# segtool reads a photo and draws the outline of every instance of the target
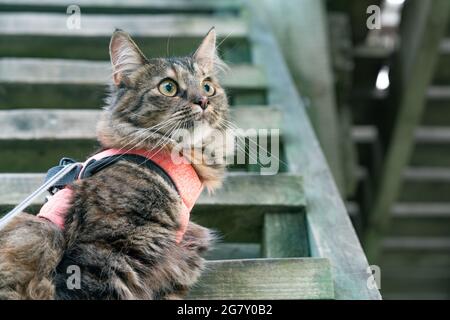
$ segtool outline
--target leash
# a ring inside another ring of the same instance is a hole
[[[22,212],[38,197],[42,194],[46,192],[56,184],[67,175],[73,171],[74,169],[78,169],[81,164],[79,163],[69,163],[71,164],[64,165],[60,171],[59,171],[49,179],[45,181],[42,185],[31,194],[19,204],[2,218],[0,220],[0,230],[6,225],[17,215]]]

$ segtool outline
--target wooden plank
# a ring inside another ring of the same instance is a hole
[[[211,27],[212,23],[211,18],[207,16],[195,15],[120,15],[113,16],[109,15],[83,15],[81,21],[83,27],[71,29],[67,27],[67,14],[18,12],[20,13],[0,13],[0,36],[14,36],[29,35],[55,37],[72,37],[75,42],[75,37],[110,37],[113,30],[117,28],[125,30],[129,33],[137,37],[185,37],[202,38]],[[229,36],[233,38],[242,38],[246,36],[247,32],[246,24],[241,19],[228,16],[214,18],[214,24],[217,30],[219,38]]]
[[[450,193],[450,169],[443,167],[410,167],[404,170],[402,189],[399,195],[399,200],[407,202],[445,202],[449,200],[448,196]]]
[[[266,13],[258,1],[249,2],[251,13],[251,39],[254,46],[253,53],[253,61],[265,67],[266,73],[270,75],[268,81],[271,89],[268,97],[270,102],[280,106],[284,112],[283,123],[283,131],[285,139],[285,151],[290,173],[302,173],[304,180],[304,191],[308,206],[308,213],[307,218],[309,237],[312,247],[311,255],[317,257],[323,257],[332,262],[332,274],[339,274],[334,280],[335,294],[337,299],[380,299],[379,290],[371,290],[367,288],[367,271],[368,263],[354,230],[318,142],[307,116],[306,110],[294,85],[277,43],[264,19]]]
[[[0,83],[21,83],[44,84],[93,85],[102,85],[106,84],[110,81],[111,73],[111,63],[104,61],[71,60],[53,59],[39,59],[27,58],[23,59],[11,58],[2,58],[0,61]],[[221,78],[223,86],[233,89],[264,89],[267,85],[267,80],[265,75],[260,68],[250,65],[230,65],[230,70]]]
[[[258,243],[220,243],[215,245],[212,250],[206,253],[205,259],[210,260],[224,260],[247,259],[254,259],[261,258],[261,245]]]
[[[239,300],[314,299],[334,299],[333,284],[330,263],[325,259],[268,259],[224,261],[212,261],[207,263],[207,267],[199,282],[191,291],[188,298],[195,299],[230,299]]]
[[[420,127],[415,133],[415,141],[416,141],[410,164],[411,166],[426,167],[447,167],[450,163],[450,127],[438,127],[434,126],[432,127],[429,126],[425,127]]]
[[[450,274],[440,274],[444,269],[434,268],[421,269],[419,274],[411,274],[409,270],[405,272],[400,269],[393,271],[387,268],[383,268],[383,273],[381,283],[382,292],[384,297],[388,299],[413,300],[429,300],[448,300],[450,297]]]
[[[426,109],[423,116],[422,123],[423,125],[434,126],[447,126],[450,122],[450,110],[449,106],[450,96],[450,87],[446,86],[433,86],[428,89],[427,96],[427,102]]]
[[[96,109],[103,105],[103,100],[105,96],[105,85],[110,82],[111,71],[109,62],[98,62],[79,60],[40,59],[27,59],[5,58],[0,60],[0,108],[32,108],[38,106],[49,108],[92,108]],[[232,104],[242,94],[251,94],[264,97],[264,92],[267,85],[265,75],[260,68],[248,65],[232,65],[230,71],[223,75],[221,84],[229,90]],[[81,101],[80,96],[84,97]]]
[[[450,203],[446,202],[438,203],[403,202],[395,204],[392,210],[392,222],[387,235],[391,237],[395,236],[400,237],[444,237],[450,235]]]
[[[291,174],[281,174],[273,176],[263,176],[255,174],[238,174],[228,173],[224,186],[213,195],[208,195],[206,191],[198,200],[198,204],[211,206],[215,205],[232,206],[257,206],[262,208],[267,207],[285,208],[289,209],[298,208],[303,208],[305,205],[305,200],[302,194],[302,178]],[[37,188],[42,182],[44,178],[43,174],[36,173],[34,174],[0,174],[0,204],[7,205],[16,204]],[[44,197],[40,197],[33,203],[38,204],[43,203]],[[262,193],[266,196],[261,197]]]
[[[323,2],[314,0],[286,0],[281,7],[278,0],[263,0],[264,6],[266,10],[268,21],[272,26],[281,48],[293,79],[298,91],[302,93],[309,102],[310,106],[308,111],[317,136],[339,189],[345,194],[345,184],[344,180],[339,127],[338,120],[334,82],[328,37],[326,14]],[[295,32],[286,32],[286,30],[295,30]]]
[[[76,139],[96,139],[95,130],[101,111],[97,110],[66,110],[58,109],[54,110],[38,109],[20,110],[0,110],[0,140],[26,140],[49,139],[63,140]],[[231,110],[231,118],[237,127],[245,130],[250,129],[265,129],[269,130],[274,129],[280,129],[281,115],[277,107],[255,106],[250,107],[240,106]]]
[[[446,167],[450,162],[450,127],[434,126],[419,126],[414,133],[414,147],[411,155],[410,166]],[[376,169],[381,165],[382,154],[380,140],[377,128],[372,125],[367,126],[354,126],[352,132],[352,140],[359,145],[360,156],[364,163],[372,163],[376,165],[372,168],[372,172],[380,172]],[[448,123],[450,125],[450,118]]]
[[[406,3],[401,28],[402,45],[399,51],[396,63],[397,69],[393,70],[391,92],[393,99],[392,104],[398,106],[398,111],[389,141],[388,147],[374,204],[369,216],[369,224],[368,231],[365,237],[365,247],[369,258],[376,263],[380,248],[381,237],[389,225],[390,217],[389,212],[400,191],[402,172],[410,157],[413,143],[414,130],[420,121],[425,105],[425,99],[427,88],[431,82],[438,55],[440,41],[444,34],[450,8],[450,4],[447,0],[425,1],[412,0]]]
[[[68,15],[59,13],[13,13],[0,13],[0,56],[32,57],[108,60],[108,44],[113,31],[117,28],[123,29],[132,35],[144,53],[151,57],[186,55],[193,52],[201,39],[212,26],[216,27],[218,34],[219,41],[223,41],[219,52],[226,61],[235,62],[249,62],[249,45],[246,39],[247,27],[241,18],[227,15],[211,17],[207,15],[191,14],[167,15],[169,14],[109,15],[83,14],[81,18],[81,25],[79,29],[67,27]]]
[[[205,226],[218,230],[226,242],[260,242],[262,235],[263,215],[267,213],[284,212],[304,212],[305,200],[302,194],[302,180],[299,176],[281,174],[274,176],[262,176],[258,174],[239,174],[229,173],[225,182],[224,187],[211,196],[205,192],[197,202],[192,213],[192,220]],[[43,182],[44,174],[0,174],[0,215],[6,213],[33,191]],[[39,205],[43,203],[43,197],[39,197],[26,212],[35,213],[39,211]],[[261,198],[261,194],[266,195]]]
[[[151,13],[158,12],[181,13],[189,12],[202,13],[227,12],[236,12],[241,6],[241,0],[226,0],[216,1],[194,0],[184,1],[186,0],[170,0],[172,1],[156,0],[149,1],[143,0],[130,0],[126,1],[108,0],[77,0],[76,5],[80,6],[83,13],[95,13],[99,12],[114,13]],[[64,12],[68,6],[74,4],[72,0],[45,0],[37,2],[32,0],[0,0],[0,11],[29,11]]]
[[[281,258],[304,257],[309,257],[309,248],[307,230],[306,217],[304,213],[277,213],[275,214],[266,214],[264,217],[263,244],[263,256],[269,258]]]

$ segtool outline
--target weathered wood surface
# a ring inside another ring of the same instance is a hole
[[[51,84],[86,85],[103,85],[109,83],[111,75],[111,63],[104,61],[101,62],[97,61],[58,59],[11,58],[2,58],[0,61],[0,83],[18,83]],[[235,88],[248,89],[259,89],[267,87],[266,77],[260,68],[250,65],[231,65],[229,70],[222,78],[222,84],[226,87],[233,89]]]
[[[392,209],[392,221],[389,229],[387,235],[392,237],[396,236],[401,237],[445,237],[450,235],[450,203],[446,202],[422,203],[424,202],[402,202],[394,205]]]
[[[447,167],[450,163],[450,127],[442,126],[425,126],[421,125],[414,131],[414,144],[409,165],[415,167]],[[370,156],[374,165],[372,172],[378,172],[377,168],[381,166],[382,150],[381,143],[377,128],[371,124],[366,126],[354,126],[352,130],[352,139],[354,143],[358,144],[360,150],[369,148],[370,152]],[[448,123],[450,125],[450,118]]]
[[[31,108],[41,106],[48,108],[89,108],[96,109],[101,107],[106,94],[106,84],[110,83],[111,69],[109,62],[101,62],[81,60],[43,59],[32,59],[2,58],[0,62],[0,108]],[[264,103],[264,92],[267,87],[266,76],[257,66],[245,65],[231,65],[230,70],[221,77],[221,84],[228,89],[231,103],[235,104],[245,102],[245,96],[250,94],[253,105],[255,100]]]
[[[229,11],[233,12],[237,10],[241,7],[241,0],[222,0],[218,1],[196,0],[173,0],[169,1],[161,0],[154,0],[150,1],[144,0],[129,0],[125,1],[117,0],[77,0],[76,4],[81,8],[82,12],[102,12],[115,13],[132,12],[134,13],[167,11],[172,12],[209,13],[217,11],[222,13]],[[0,0],[0,11],[6,10],[39,11],[55,11],[64,12],[68,6],[75,3],[70,0],[43,0],[38,2],[34,0]]]
[[[280,258],[303,257],[309,257],[309,252],[308,233],[305,213],[277,213],[275,214],[266,214],[264,217],[263,244],[262,243],[263,256],[269,258]]]
[[[443,0],[427,1],[413,0],[406,3],[402,20],[401,33],[402,43],[396,61],[397,68],[392,72],[391,102],[393,106],[398,106],[398,112],[391,132],[388,136],[388,146],[373,207],[369,214],[369,220],[368,231],[365,237],[365,246],[369,259],[376,263],[381,248],[380,244],[382,236],[389,224],[390,218],[390,210],[400,191],[403,168],[408,164],[413,144],[414,131],[419,123],[425,106],[425,100],[427,89],[431,82],[433,73],[437,60],[440,42],[444,34],[450,9],[450,2]]]
[[[283,108],[285,115],[283,119],[283,131],[285,138],[285,152],[289,167],[289,172],[301,173],[304,178],[304,190],[308,208],[307,219],[312,256],[328,258],[331,262],[334,279],[335,294],[337,299],[381,299],[378,290],[371,290],[367,288],[367,271],[368,263],[347,213],[321,149],[310,123],[304,106],[289,75],[289,71],[278,48],[277,43],[264,21],[265,14],[258,1],[251,1],[251,39],[254,46],[253,59],[257,64],[264,65],[269,78],[269,101]]]
[[[16,13],[0,13],[0,36],[13,36],[30,35],[56,37],[56,36],[79,37],[110,37],[112,32],[117,28],[125,30],[129,33],[137,37],[165,37],[169,35],[173,37],[188,37],[199,38],[203,37],[212,26],[211,18],[207,16],[190,14],[190,15],[118,15],[114,16],[108,15],[81,15],[81,28],[67,28],[67,21],[68,15],[64,14],[48,13],[37,13],[20,12]],[[214,24],[217,30],[219,37],[245,37],[247,33],[247,28],[245,22],[241,19],[228,16],[219,16],[214,18]]]
[[[303,208],[305,205],[305,200],[303,196],[302,178],[298,176],[286,174],[281,174],[274,176],[263,176],[255,174],[237,174],[229,173],[226,178],[224,186],[213,195],[208,195],[206,191],[200,198],[198,202],[199,205],[207,205],[246,206],[273,207],[280,209],[285,208],[289,209],[296,208]],[[13,205],[22,200],[39,186],[44,178],[44,174],[0,174],[0,204],[5,205]],[[42,197],[33,202],[37,204],[43,203],[44,198]]]
[[[207,263],[207,267],[199,282],[190,292],[189,298],[196,299],[228,299],[247,300],[268,299],[272,300],[281,299],[334,299],[334,291],[330,265],[327,259],[276,259],[221,261],[212,261]]]
[[[221,260],[244,259],[254,259],[261,258],[261,245],[258,243],[218,243],[208,252],[206,253],[205,258],[208,260]]]
[[[79,139],[96,139],[95,130],[101,111],[95,110],[70,110],[38,109],[16,110],[0,110],[0,140],[28,140],[47,139],[56,140]],[[253,106],[249,107],[241,106],[231,109],[231,119],[237,127],[244,130],[251,129],[266,129],[268,130],[281,128],[281,115],[278,108],[265,106]]]
[[[448,201],[448,196],[450,193],[450,168],[446,167],[409,167],[404,170],[403,175],[403,182],[401,188],[401,192],[399,195],[399,200],[406,202],[444,202]]]

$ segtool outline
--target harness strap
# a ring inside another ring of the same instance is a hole
[[[107,149],[95,155],[72,171],[49,190],[54,196],[42,207],[38,216],[53,222],[64,229],[64,220],[72,199],[72,190],[69,185],[75,180],[87,178],[115,163],[121,160],[129,161],[146,167],[159,175],[170,185],[176,190],[182,201],[180,210],[180,228],[177,232],[176,238],[177,244],[181,241],[187,228],[189,222],[190,212],[203,189],[203,185],[194,168],[182,156],[174,155],[164,152],[157,152],[145,150],[132,150],[125,152],[118,149]],[[46,180],[53,176],[66,165],[76,161],[66,158],[62,158],[59,166],[51,168],[48,172]]]

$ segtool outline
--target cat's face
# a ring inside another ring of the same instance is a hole
[[[191,56],[179,58],[169,58],[147,59],[127,34],[121,31],[115,32],[111,41],[110,52],[113,69],[113,79],[114,85],[107,110],[110,114],[110,119],[116,128],[115,135],[123,135],[124,142],[130,136],[140,135],[137,140],[146,139],[150,142],[159,138],[163,140],[171,137],[181,129],[195,131],[205,138],[215,129],[220,130],[224,128],[228,113],[228,106],[226,94],[216,78],[221,63],[216,54],[216,36],[213,28],[207,35],[195,53]]]

